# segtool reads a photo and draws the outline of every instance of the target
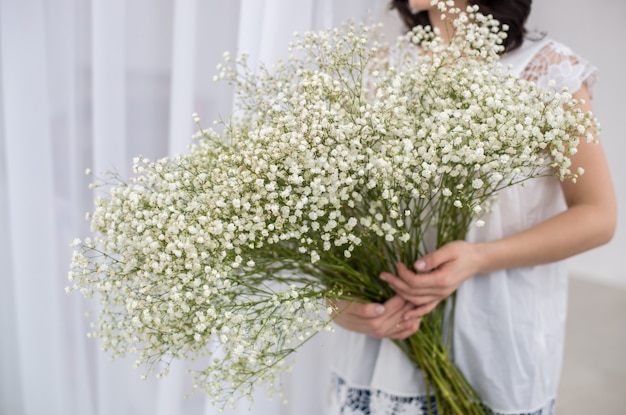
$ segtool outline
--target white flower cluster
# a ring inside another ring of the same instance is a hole
[[[291,58],[268,69],[248,70],[245,55],[220,66],[217,79],[234,83],[242,113],[219,132],[203,129],[188,154],[158,161],[135,159],[135,177],[112,186],[90,217],[95,238],[77,242],[70,272],[71,289],[100,297],[101,312],[93,333],[113,355],[138,354],[137,366],[153,368],[158,361],[212,356],[210,366],[196,373],[197,386],[217,400],[232,400],[236,394],[247,395],[260,380],[273,385],[285,357],[313,334],[328,328],[328,311],[323,300],[344,297],[381,301],[390,293],[376,278],[381,271],[392,269],[398,260],[410,264],[426,250],[427,235],[434,233],[436,245],[464,237],[472,221],[479,219],[498,190],[544,174],[574,179],[568,164],[580,137],[596,126],[593,117],[576,109],[577,102],[565,91],[554,95],[509,74],[497,64],[503,33],[497,22],[471,9],[455,18],[456,37],[447,45],[428,29],[419,28],[400,38],[392,53],[377,39],[379,26],[349,24],[340,29],[303,34],[291,46]]]
[[[128,203],[134,196],[117,197],[111,191],[110,204],[105,207],[100,201],[94,215],[94,230],[102,235],[94,240],[75,241],[75,251],[69,278],[74,284],[69,290],[77,289],[88,298],[97,292],[100,302],[100,316],[89,335],[100,339],[104,350],[114,358],[132,354],[137,355],[136,366],[147,369],[145,376],[157,371],[157,377],[166,376],[171,359],[195,361],[209,355],[211,364],[193,373],[197,387],[202,389],[217,402],[234,403],[237,397],[250,395],[256,382],[267,383],[269,392],[277,393],[276,385],[280,373],[288,369],[284,358],[317,332],[329,330],[328,317],[332,310],[319,300],[325,298],[318,288],[286,283],[289,277],[280,277],[279,271],[268,278],[242,272],[222,271],[210,264],[219,262],[205,256],[208,251],[198,252],[204,245],[195,231],[180,226],[181,215],[178,211],[168,218],[163,215],[152,223],[144,220],[131,224],[138,217],[150,216],[144,194],[137,197],[138,205]]]

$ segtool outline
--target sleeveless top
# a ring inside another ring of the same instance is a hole
[[[453,344],[454,361],[494,414],[552,414],[559,381],[563,352],[567,289],[567,271],[564,261],[543,265],[503,270],[473,277],[465,281],[457,290]],[[389,339],[377,339],[339,327],[330,339],[333,343],[332,367],[334,374],[328,414],[365,415],[426,414],[426,406],[432,403],[426,396],[421,373]],[[501,192],[482,228],[472,228],[466,238],[471,242],[495,240],[528,228],[567,209],[558,179],[547,177],[529,180],[525,186],[510,187]],[[596,76],[596,68],[565,46],[547,37],[536,40],[527,38],[521,47],[500,58],[504,65],[511,65],[511,71],[544,87],[557,90],[565,86],[573,93],[585,83],[591,92]]]

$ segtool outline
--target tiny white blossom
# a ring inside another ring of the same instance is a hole
[[[484,183],[481,179],[477,178],[472,181],[472,187],[475,189],[480,189],[482,188]]]

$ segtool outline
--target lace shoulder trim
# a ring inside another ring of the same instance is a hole
[[[572,93],[578,91],[584,83],[587,87],[591,96],[593,97],[593,91],[597,78],[597,68],[581,57],[573,52],[570,48],[557,42],[551,40],[537,52],[523,70],[520,76],[524,79],[535,82],[541,87],[550,90],[566,88]]]

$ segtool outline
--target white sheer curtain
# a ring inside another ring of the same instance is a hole
[[[347,18],[363,19],[371,8],[374,17],[384,16],[387,3],[382,0],[53,0],[0,0],[0,414],[50,415],[191,414],[217,414],[200,393],[183,400],[191,386],[186,374],[176,365],[168,379],[141,381],[130,360],[110,362],[95,340],[86,339],[87,321],[82,314],[96,306],[64,291],[72,238],[89,234],[84,213],[91,209],[92,193],[86,188],[90,179],[82,173],[89,167],[96,173],[114,169],[127,176],[134,155],[157,158],[185,151],[194,130],[190,114],[197,111],[207,124],[220,114],[228,115],[232,106],[232,92],[226,84],[213,84],[212,77],[223,51],[250,50],[253,60],[271,62],[282,55],[292,32],[331,26]],[[245,404],[236,412],[255,414],[321,414],[325,386],[324,357],[329,352],[321,338],[306,346],[286,384],[288,405],[258,397],[250,412]]]

